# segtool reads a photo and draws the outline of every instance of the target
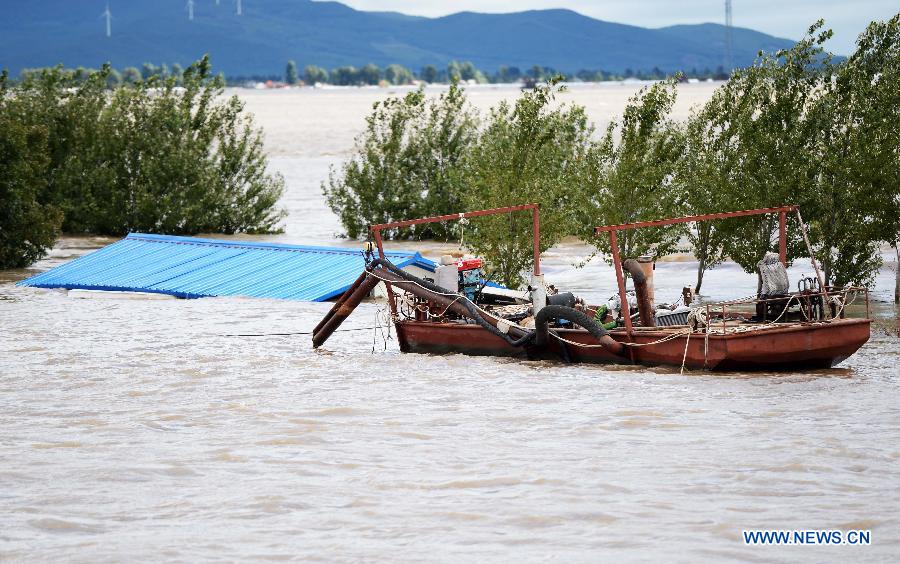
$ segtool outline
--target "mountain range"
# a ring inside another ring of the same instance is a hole
[[[452,60],[469,61],[482,70],[493,71],[503,64],[524,69],[539,65],[569,72],[590,68],[613,72],[659,68],[668,71],[717,68],[724,62],[725,26],[714,24],[680,25],[654,29],[597,20],[567,9],[551,9],[499,14],[463,12],[433,19],[390,12],[359,11],[339,3],[305,0],[242,0],[242,14],[237,16],[235,0],[193,0],[194,20],[189,19],[185,0],[111,0],[112,36],[106,37],[105,2],[98,0],[34,0],[8,5],[0,22],[0,66],[16,74],[24,68],[56,65],[95,67],[109,60],[117,69],[146,62],[187,64],[209,52],[215,69],[231,76],[281,74],[288,60],[296,60],[300,67],[312,63],[329,69],[337,66],[398,63],[416,70],[429,63],[441,67]],[[771,51],[791,46],[794,42],[748,29],[733,28],[733,65],[749,65],[760,50]]]

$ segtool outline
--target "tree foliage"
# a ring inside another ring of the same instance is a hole
[[[589,143],[592,131],[583,108],[579,106],[554,104],[555,97],[561,91],[556,78],[546,85],[522,94],[513,106],[503,102],[492,110],[487,123],[465,162],[463,203],[465,209],[493,208],[536,202],[541,206],[540,246],[545,251],[571,232],[570,211],[574,203],[572,189],[577,181],[580,159]],[[487,216],[474,219],[465,236],[465,242],[473,251],[489,259],[488,266],[495,280],[511,287],[519,287],[524,281],[521,275],[533,267],[531,214],[518,212],[503,216]]]
[[[737,70],[684,124],[670,120],[676,92],[675,78],[645,88],[629,101],[622,117],[595,140],[583,108],[556,104],[559,77],[522,95],[513,103],[502,102],[480,122],[466,112],[454,123],[452,140],[466,140],[443,149],[448,167],[428,167],[444,138],[427,135],[422,91],[377,105],[357,146],[357,156],[332,176],[324,192],[351,236],[363,235],[367,224],[458,211],[540,202],[542,250],[570,234],[592,242],[609,255],[609,239],[593,237],[593,226],[744,209],[800,205],[828,284],[868,283],[880,264],[880,243],[900,241],[900,21],[900,14],[885,22],[873,22],[859,38],[856,52],[845,61],[834,62],[823,46],[832,34],[818,21],[793,48],[761,56],[752,66]],[[704,272],[729,258],[751,273],[766,252],[778,250],[778,216],[770,214],[678,227],[619,232],[619,251],[622,258],[670,253],[685,235],[698,261],[697,289],[701,288]],[[464,228],[466,245],[487,259],[498,281],[516,287],[531,264],[531,221],[526,214],[479,218]],[[789,216],[788,260],[809,255],[794,215]],[[479,80],[471,67],[452,60],[445,73],[458,80]],[[534,81],[547,79],[550,69],[536,66],[526,73]],[[438,80],[442,70],[422,69],[429,81]],[[497,74],[507,80],[520,71],[505,68]]]
[[[237,98],[224,98],[222,79],[213,77],[206,57],[183,71],[182,88],[174,75],[164,80],[154,76],[108,92],[109,66],[80,77],[56,67],[28,76],[9,90],[5,85],[0,107],[3,133],[5,185],[13,192],[4,203],[27,211],[28,216],[12,214],[2,218],[0,229],[5,235],[18,229],[16,222],[27,216],[37,233],[4,255],[22,256],[25,263],[38,257],[51,243],[60,221],[65,232],[119,235],[132,231],[186,234],[201,232],[266,232],[274,230],[284,213],[275,208],[283,189],[283,179],[267,173],[260,131],[256,129]]]
[[[629,100],[620,123],[612,122],[600,140],[592,144],[586,154],[577,185],[579,196],[573,210],[578,223],[578,235],[592,242],[604,253],[611,252],[608,234],[594,237],[593,228],[599,225],[611,225],[672,216],[676,196],[673,192],[673,165],[683,153],[684,135],[680,128],[666,119],[676,99],[675,82],[671,79],[642,89]],[[677,228],[622,230],[618,235],[618,246],[621,257],[634,257],[647,254],[661,256],[672,251],[680,233]]]
[[[4,163],[0,169],[0,269],[25,267],[43,256],[56,239],[63,216],[56,208],[40,202],[40,197],[49,164],[47,150],[47,129],[37,124],[30,123],[26,116],[21,115],[22,108],[8,95],[8,76],[4,71],[0,77],[0,163]]]
[[[296,85],[299,81],[299,76],[297,66],[295,61],[289,60],[286,66],[285,75],[285,82],[290,85]]]
[[[369,225],[416,217],[450,213],[459,209],[460,187],[460,161],[472,142],[477,129],[476,116],[470,108],[462,89],[455,85],[436,99],[428,99],[421,88],[400,97],[392,97],[374,104],[372,114],[366,119],[366,130],[356,139],[356,155],[339,169],[332,169],[328,180],[322,187],[328,205],[337,214],[350,237],[364,236]],[[384,234],[388,237],[433,236],[445,233],[445,229],[438,225]]]
[[[851,221],[844,221],[845,231],[831,235],[832,226],[824,223],[818,225],[827,239],[823,251],[833,258],[835,278],[838,282],[848,281],[859,282],[869,279],[880,259],[878,243],[884,241],[894,246],[897,260],[900,264],[900,126],[900,13],[887,21],[871,23],[858,39],[855,52],[834,70],[834,80],[828,84],[828,103],[820,111],[825,117],[821,141],[824,151],[830,157],[823,165],[823,180],[830,189],[837,191],[840,199],[824,200],[823,210],[837,216],[849,211]],[[895,300],[900,304],[900,267],[896,273]],[[829,135],[833,130],[841,134]]]
[[[899,83],[897,75],[897,16],[890,22],[873,24],[860,38],[857,51],[845,62],[835,63],[823,47],[832,34],[820,20],[794,48],[763,56],[751,67],[738,70],[688,122],[688,149],[677,167],[682,204],[693,213],[799,204],[810,229],[814,253],[822,265],[827,282],[838,285],[869,282],[880,264],[880,241],[892,241],[883,219],[896,222],[898,173],[897,106]],[[771,215],[701,224],[691,234],[691,243],[699,260],[698,287],[704,271],[729,255],[748,272],[755,272],[758,259],[777,246],[777,218]],[[791,215],[788,246],[789,258],[809,255],[799,236],[799,226]]]
[[[307,65],[304,70],[304,81],[307,85],[312,86],[318,83],[327,83],[329,80],[329,76],[328,71],[323,68],[313,65]]]

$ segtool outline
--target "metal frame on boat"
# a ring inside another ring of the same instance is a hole
[[[628,363],[722,370],[774,370],[832,367],[854,353],[868,340],[870,327],[868,295],[866,288],[827,288],[810,248],[817,284],[797,292],[702,305],[692,308],[685,324],[656,327],[644,277],[635,260],[621,260],[616,237],[619,231],[765,214],[779,214],[779,256],[782,267],[787,267],[787,213],[796,212],[805,242],[810,245],[797,206],[757,209],[597,227],[595,234],[608,233],[617,280],[619,304],[629,304],[625,281],[626,269],[633,279],[637,296],[637,313],[627,309],[618,316],[615,328],[602,329],[598,309],[568,295],[565,300],[547,299],[540,271],[539,206],[535,204],[520,205],[373,225],[370,229],[380,258],[368,261],[368,267],[314,330],[313,344],[320,347],[379,281],[387,285],[391,315],[402,352],[467,354],[560,359],[569,362]],[[464,296],[398,270],[385,259],[382,231],[415,225],[526,211],[532,214],[534,261],[530,306],[526,303],[532,326],[504,314],[504,309],[476,303]],[[846,319],[846,306],[861,294],[865,297],[866,318]],[[766,311],[781,312],[769,321]]]

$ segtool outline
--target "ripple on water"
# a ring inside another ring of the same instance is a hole
[[[900,386],[895,363],[900,346],[898,337],[880,334],[838,369],[791,374],[679,374],[678,370],[620,366],[578,366],[504,359],[399,354],[395,341],[371,354],[371,333],[336,333],[326,350],[311,351],[308,336],[250,339],[222,338],[222,334],[308,331],[331,305],[255,300],[134,301],[111,308],[101,300],[80,300],[1,284],[0,328],[0,467],[3,559],[50,561],[77,558],[88,560],[249,560],[267,558],[361,560],[596,560],[722,560],[765,561],[774,558],[825,562],[838,554],[814,547],[778,553],[743,546],[740,534],[743,529],[843,528],[875,530],[872,546],[837,556],[856,561],[893,559],[900,544],[900,491],[896,480],[900,451]],[[597,275],[588,295],[609,295],[615,282]],[[361,327],[374,317],[377,306],[365,303],[355,318]]]

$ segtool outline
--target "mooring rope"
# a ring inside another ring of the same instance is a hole
[[[314,335],[314,331],[303,331],[301,332],[269,333],[243,334],[220,334],[219,337],[258,337],[281,336]],[[347,332],[367,330],[371,330],[373,327],[359,327],[355,328],[336,329],[334,332]]]

